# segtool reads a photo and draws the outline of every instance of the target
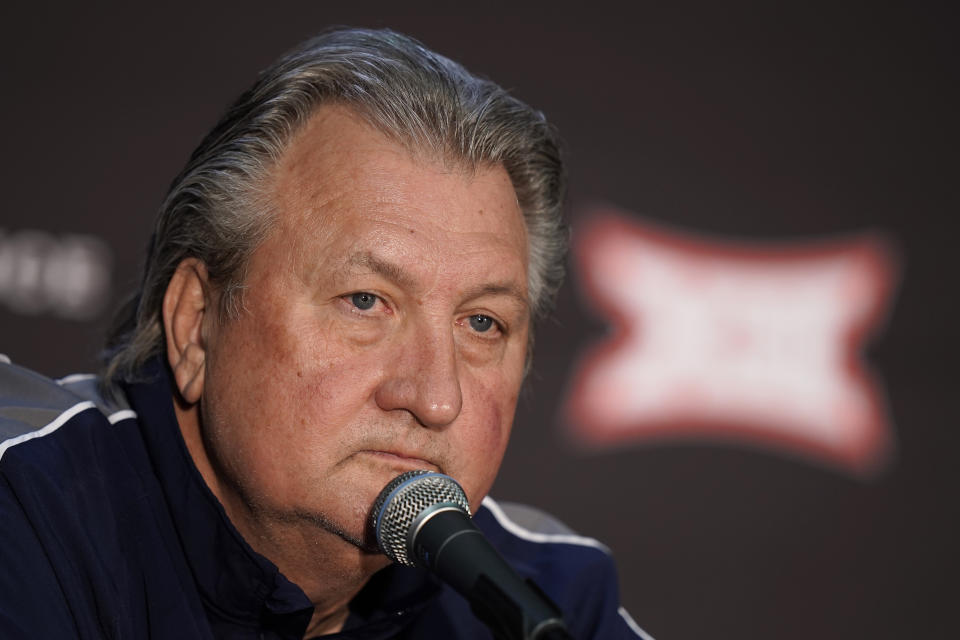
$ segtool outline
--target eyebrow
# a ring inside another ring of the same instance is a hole
[[[388,262],[376,257],[368,252],[362,252],[351,254],[347,261],[347,265],[364,267],[381,276],[397,284],[407,288],[413,288],[414,284],[413,278],[398,265]]]
[[[525,314],[529,313],[530,304],[527,298],[519,288],[511,284],[488,284],[467,291],[466,300],[472,300],[486,296],[506,296],[516,301],[522,307]]]
[[[364,267],[400,286],[411,289],[415,287],[415,282],[412,276],[400,266],[377,257],[367,251],[351,254],[347,261],[347,265]],[[506,296],[513,299],[522,306],[525,312],[529,313],[530,303],[525,293],[516,283],[505,282],[486,284],[467,290],[464,300],[471,300],[489,295],[494,296]]]

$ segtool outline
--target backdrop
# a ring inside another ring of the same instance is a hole
[[[540,328],[534,369],[518,410],[513,441],[493,493],[500,499],[539,504],[579,531],[607,542],[619,563],[624,604],[643,628],[656,638],[954,638],[958,519],[957,318],[956,244],[958,113],[957,23],[933,5],[880,3],[812,5],[635,3],[630,11],[600,1],[575,9],[484,2],[469,11],[422,3],[187,3],[178,0],[141,6],[40,3],[2,10],[3,215],[0,224],[0,349],[14,361],[55,376],[92,369],[110,310],[137,279],[151,220],[169,182],[219,113],[276,55],[328,25],[386,26],[405,32],[504,86],[545,112],[565,137],[571,180],[568,208],[575,248],[555,319]]]

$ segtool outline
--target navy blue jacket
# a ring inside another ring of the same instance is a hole
[[[304,593],[242,539],[192,463],[174,417],[167,369],[153,364],[146,382],[125,386],[121,399],[109,404],[98,396],[93,376],[72,376],[56,382],[8,363],[0,365],[0,638],[257,638],[302,638],[314,609]],[[522,575],[533,578],[562,609],[575,638],[647,638],[619,605],[616,572],[607,551],[597,542],[570,534],[551,518],[529,509],[487,501],[474,518],[478,526]],[[376,574],[352,602],[344,631],[329,638],[401,638],[488,639],[492,637],[461,597],[423,570],[392,566]]]

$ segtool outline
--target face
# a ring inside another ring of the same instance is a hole
[[[468,172],[409,154],[345,110],[326,106],[297,134],[270,179],[268,196],[277,218],[274,229],[252,257],[247,275],[243,309],[237,318],[217,323],[209,313],[205,320],[205,368],[201,406],[204,442],[224,504],[241,504],[256,517],[311,524],[359,545],[364,538],[366,515],[381,488],[397,474],[412,469],[438,470],[460,481],[475,509],[491,486],[505,450],[523,373],[528,327],[526,230],[509,177],[500,166]]]

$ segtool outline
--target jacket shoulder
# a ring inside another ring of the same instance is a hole
[[[113,422],[117,418],[126,417],[130,407],[119,393],[116,399],[110,400],[103,398],[99,391],[97,377],[89,374],[78,374],[55,380],[10,362],[5,356],[0,356],[0,444],[0,454],[8,448],[24,440],[43,435],[42,430],[57,427],[82,411],[95,408]]]
[[[541,545],[568,545],[598,552],[606,556],[610,555],[610,549],[598,540],[578,534],[564,523],[548,513],[538,508],[518,503],[496,501],[488,496],[482,503],[482,508],[478,514],[480,527],[488,534],[501,539],[508,543],[512,540]]]
[[[580,535],[551,515],[537,508],[516,503],[500,502],[486,497],[474,521],[504,556],[523,577],[531,579],[560,607],[574,637],[588,639],[635,639],[650,640],[650,636],[639,627],[620,603],[618,572],[609,548],[595,539]]]

